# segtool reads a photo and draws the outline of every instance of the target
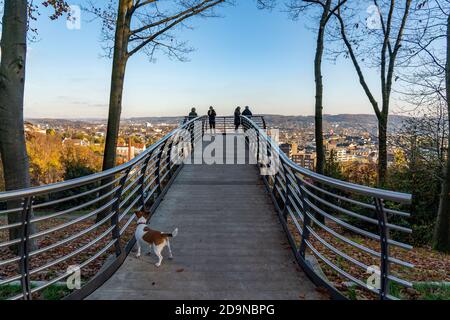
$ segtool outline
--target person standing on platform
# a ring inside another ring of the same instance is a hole
[[[214,134],[216,131],[216,116],[217,116],[216,112],[212,106],[211,106],[208,112],[209,126],[212,134],[214,128]]]
[[[236,132],[239,128],[241,124],[241,107],[237,107],[235,110],[234,115],[234,120],[235,130]]]
[[[188,116],[188,120],[190,121],[198,117],[198,115],[196,111],[196,108],[192,108],[191,111]]]
[[[252,115],[253,115],[250,109],[249,110],[249,106],[246,106],[243,112],[242,111],[242,115],[247,117],[247,118],[251,119]]]

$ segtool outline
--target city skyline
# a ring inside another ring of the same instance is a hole
[[[178,116],[186,114],[193,106],[201,111],[213,104],[219,114],[230,115],[236,105],[250,105],[258,114],[312,115],[314,111],[314,94],[313,65],[315,45],[315,34],[310,28],[313,24],[308,21],[293,21],[279,8],[270,12],[257,9],[251,1],[219,9],[222,17],[209,19],[194,19],[192,25],[196,30],[180,30],[180,39],[187,40],[196,51],[188,55],[189,62],[174,61],[164,56],[158,56],[155,63],[149,62],[147,56],[139,55],[130,60],[125,81],[123,118],[154,116]],[[38,41],[29,44],[29,56],[25,95],[25,118],[107,118],[111,67],[111,59],[101,58],[100,28],[97,22],[90,22],[86,13],[81,14],[81,30],[71,30],[66,27],[66,20],[49,21],[44,13],[35,24],[39,31]],[[344,59],[337,64],[324,61],[325,96],[325,114],[373,114],[372,108],[355,78],[353,67]],[[376,74],[370,73],[369,84],[375,88],[379,87]]]

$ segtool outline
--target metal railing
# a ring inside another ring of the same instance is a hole
[[[123,262],[135,243],[134,234],[135,212],[146,207],[153,213],[181,167],[182,161],[191,151],[192,140],[200,139],[202,134],[201,126],[196,128],[193,123],[201,118],[186,123],[166,136],[141,154],[129,162],[110,170],[69,181],[22,190],[0,193],[0,286],[0,291],[4,292],[6,287],[12,293],[6,297],[13,300],[22,299],[28,300],[40,298],[47,288],[75,275],[72,270],[80,270],[82,288],[69,292],[66,298],[79,299],[86,297],[107,280]],[[69,269],[73,265],[77,269]]]
[[[192,142],[199,140],[208,129],[207,116],[186,122],[131,161],[108,171],[61,183],[22,190],[0,193],[0,288],[14,283],[18,291],[11,294],[10,299],[36,299],[47,288],[74,275],[66,270],[74,265],[81,269],[82,287],[70,293],[66,298],[79,299],[86,297],[107,280],[121,265],[134,246],[135,212],[147,206],[152,214],[181,168],[181,161],[190,155]],[[410,233],[406,220],[409,215],[398,208],[411,203],[410,195],[356,185],[316,174],[293,163],[279,148],[263,128],[266,124],[263,117],[255,116],[250,119],[242,116],[241,121],[244,131],[234,131],[234,117],[222,117],[216,124],[216,131],[223,124],[223,133],[246,134],[249,148],[261,169],[270,169],[261,176],[278,211],[281,222],[298,263],[317,285],[328,288],[334,298],[345,298],[331,277],[337,276],[350,282],[352,288],[359,288],[382,299],[396,299],[389,291],[393,284],[409,287],[410,283],[401,276],[413,265],[396,257],[398,251],[412,248],[396,239],[397,234]],[[370,286],[367,279],[370,275],[375,281]],[[321,268],[314,267],[315,260]]]
[[[236,130],[235,120],[233,116],[217,116],[215,119],[215,131],[210,128],[209,120],[207,116],[202,116],[202,126],[204,132],[213,132],[216,134],[234,134]],[[264,116],[258,115],[253,115],[251,118],[254,123],[261,129],[266,129],[267,127],[266,122]],[[183,123],[184,123],[190,119],[185,116]],[[240,127],[242,127],[242,119],[241,121]]]
[[[411,202],[411,195],[366,187],[338,180],[318,174],[301,167],[290,160],[266,132],[250,119],[242,117],[242,122],[245,129],[250,150],[262,170],[266,169],[262,177],[276,207],[297,261],[315,283],[328,289],[334,298],[348,298],[341,291],[350,291],[357,295],[359,289],[365,294],[373,294],[382,299],[397,299],[389,293],[392,286],[410,287],[413,285],[403,277],[413,265],[394,256],[402,250],[411,250],[411,246],[395,239],[392,234],[408,234],[412,232],[406,221],[409,213],[398,210],[398,206],[409,206]],[[344,287],[336,288],[335,276]]]

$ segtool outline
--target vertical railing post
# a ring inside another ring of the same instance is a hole
[[[195,138],[195,123],[193,122],[191,122],[188,127],[187,126],[189,133],[190,131],[191,139],[191,147],[194,148]]]
[[[206,136],[205,135],[205,131],[206,133],[208,129],[208,125],[205,117],[203,117],[202,120],[202,137]]]
[[[389,293],[389,245],[388,241],[389,237],[389,230],[387,224],[387,217],[386,213],[384,209],[384,205],[383,200],[379,198],[375,198],[375,204],[378,221],[380,237],[381,256],[380,281],[380,300],[387,300],[387,296]]]
[[[18,249],[20,258],[20,264],[21,282],[23,297],[24,300],[32,300],[31,286],[29,264],[30,237],[31,225],[32,207],[33,197],[26,197],[23,204],[22,216],[21,235],[20,233],[21,240],[20,245]]]
[[[223,135],[226,135],[226,117],[223,117]]]
[[[272,161],[272,157],[270,139],[271,139],[268,135],[266,138],[264,149],[264,154],[266,158],[265,164],[268,175],[268,176],[272,176],[268,173],[270,172],[271,174],[272,172],[271,168],[273,164]],[[275,188],[276,181],[276,177],[274,174],[274,186]],[[269,181],[269,179],[266,180]]]
[[[132,167],[125,170],[124,176],[119,180],[120,186],[116,192],[114,197],[116,200],[113,206],[113,214],[111,218],[111,223],[113,227],[112,233],[112,237],[115,242],[115,252],[117,257],[121,255],[122,251],[120,240],[120,228],[119,223],[120,223],[119,219],[120,211],[120,202],[125,185],[127,179]]]
[[[258,128],[256,128],[257,136],[257,163],[259,169],[260,163],[260,133]]]
[[[291,194],[290,187],[290,180],[288,177],[288,173],[283,163],[281,163],[285,176],[286,189],[285,194],[285,198],[286,198],[284,206],[283,214],[283,218],[287,221],[288,212],[288,208],[291,204],[290,199],[290,192]]]
[[[309,226],[311,225],[311,220],[308,214],[309,210],[309,206],[306,201],[304,193],[301,187],[302,186],[302,182],[300,178],[296,175],[295,176],[298,187],[300,199],[301,202],[303,207],[303,224],[302,237],[300,246],[299,251],[299,255],[304,258],[305,258],[307,245],[306,242],[309,238],[310,234],[308,227]]]

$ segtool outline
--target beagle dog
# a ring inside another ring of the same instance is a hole
[[[147,222],[149,214],[144,211],[140,211],[135,213],[137,220],[137,227],[135,232],[135,236],[137,244],[137,252],[136,257],[140,259],[141,253],[141,248],[145,246],[152,246],[154,252],[159,259],[155,266],[160,267],[163,257],[161,253],[165,246],[167,246],[169,251],[169,259],[173,259],[169,238],[173,238],[177,236],[178,232],[178,227],[171,233],[164,233],[159,231],[153,230],[148,227]]]

